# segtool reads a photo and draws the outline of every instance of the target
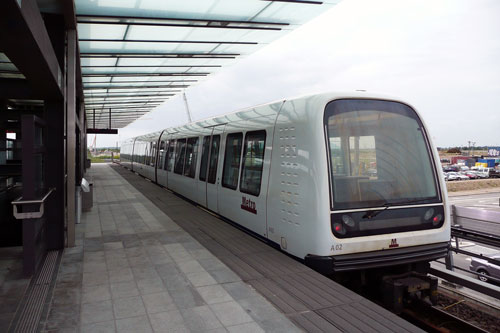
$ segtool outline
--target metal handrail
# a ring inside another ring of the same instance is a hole
[[[464,239],[480,243],[497,247],[500,247],[500,236],[495,235],[460,227],[452,226],[451,229],[451,235],[456,238]]]
[[[44,213],[44,204],[46,200],[50,195],[50,194],[56,190],[55,188],[50,188],[47,192],[42,199],[34,200],[22,200],[22,196],[15,200],[10,203],[13,205],[13,214],[16,219],[33,219],[42,217]],[[40,207],[39,211],[22,213],[19,213],[17,207],[19,205],[26,205],[29,204],[40,204]]]
[[[446,280],[450,282],[458,284],[495,298],[500,299],[500,287],[480,281],[476,280],[473,278],[443,268],[437,267],[432,267],[428,269],[428,273]]]

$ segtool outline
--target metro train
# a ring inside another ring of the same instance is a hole
[[[347,93],[326,93],[275,102],[133,138],[122,143],[119,163],[250,231],[323,273],[345,272],[401,265],[412,268],[446,256],[450,239],[450,222],[446,188],[442,177],[439,157],[422,119],[411,105],[395,98],[363,92]]]

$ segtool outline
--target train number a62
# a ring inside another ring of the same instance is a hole
[[[342,244],[336,244],[331,246],[331,251],[341,251],[342,249]]]

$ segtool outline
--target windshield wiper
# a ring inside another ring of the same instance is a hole
[[[388,209],[389,207],[399,205],[405,205],[430,200],[426,198],[427,199],[418,199],[405,201],[399,202],[386,202],[381,206],[385,207],[384,209],[380,210],[371,210],[366,212],[362,217],[363,219],[367,218],[370,219],[376,216],[382,212]]]
[[[381,210],[371,210],[366,212],[362,217],[363,219],[367,218],[370,219],[376,216],[382,212],[388,209],[391,205],[391,203],[387,202],[385,202],[382,206],[386,207],[385,208]]]

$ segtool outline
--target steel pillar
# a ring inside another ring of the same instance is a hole
[[[67,61],[66,92],[66,114],[67,112],[66,136],[67,140],[66,145],[66,163],[67,181],[66,185],[67,193],[67,246],[72,248],[75,244],[75,222],[76,218],[75,203],[75,188],[76,180],[75,178],[76,132],[76,75],[77,39],[76,30],[67,30]]]
[[[52,194],[46,206],[47,228],[47,248],[50,250],[60,249],[64,248],[65,196],[65,190],[64,183],[65,179],[64,172],[65,157],[64,144],[64,106],[64,101],[46,101],[44,118],[47,124],[46,130],[46,135],[47,141],[46,145],[47,149],[45,162],[47,171],[46,176],[47,187],[57,189]]]

